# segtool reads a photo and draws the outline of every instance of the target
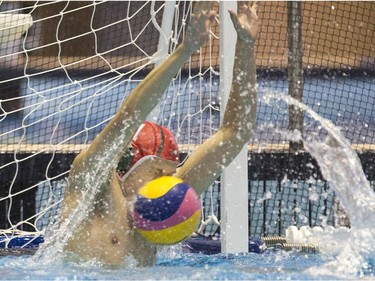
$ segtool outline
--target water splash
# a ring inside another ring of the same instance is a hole
[[[309,269],[309,273],[322,275],[334,273],[346,277],[347,273],[356,276],[369,266],[366,262],[375,249],[372,245],[375,237],[371,230],[375,224],[372,214],[375,209],[375,196],[365,176],[360,162],[356,153],[351,149],[350,145],[338,129],[329,121],[321,117],[305,105],[287,96],[268,94],[267,98],[279,101],[283,101],[290,105],[294,105],[303,110],[321,125],[329,134],[324,141],[319,140],[312,134],[305,136],[301,134],[293,134],[293,140],[303,140],[305,148],[317,161],[325,178],[339,197],[351,219],[352,229],[351,233],[352,239],[335,260],[318,267]],[[53,233],[34,258],[35,263],[50,264],[62,258],[64,245],[72,235],[72,230],[76,227],[86,218],[99,187],[101,183],[94,180],[100,178],[105,178],[104,172],[108,169],[103,167],[112,161],[100,159],[96,172],[103,177],[91,177],[87,174],[88,188],[84,193],[82,202],[63,224],[59,228],[54,229]],[[113,154],[109,152],[107,156],[108,158]],[[123,142],[119,139],[118,144]]]
[[[52,225],[45,234],[45,241],[41,246],[34,256],[32,260],[35,264],[50,264],[61,263],[65,258],[64,247],[72,236],[75,229],[77,229],[88,217],[93,208],[97,193],[100,191],[100,188],[108,178],[108,171],[112,169],[117,165],[115,154],[122,150],[124,145],[125,133],[128,125],[124,124],[123,129],[118,133],[115,141],[111,142],[111,145],[101,154],[97,155],[93,162],[96,163],[95,170],[90,173],[83,173],[79,175],[81,181],[84,181],[86,189],[80,191],[79,202],[76,207],[63,222]]]
[[[301,133],[294,133],[292,137],[295,140],[302,140],[305,148],[317,161],[323,176],[334,190],[344,207],[349,216],[352,225],[350,243],[348,243],[334,261],[332,261],[322,266],[312,268],[307,271],[312,274],[333,274],[344,277],[362,275],[364,271],[368,270],[370,266],[367,262],[371,257],[375,250],[375,234],[373,230],[375,226],[375,194],[366,178],[357,154],[351,147],[349,143],[336,126],[330,121],[320,116],[306,105],[301,103],[289,96],[283,96],[270,93],[265,98],[271,100],[283,101],[290,105],[294,105],[306,113],[321,124],[321,127],[327,131],[327,135],[324,141],[317,138],[316,132],[304,135],[303,137]]]

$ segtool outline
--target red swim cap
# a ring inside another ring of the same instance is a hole
[[[131,164],[132,167],[135,163],[143,157],[149,155],[155,155],[168,160],[179,162],[179,157],[178,146],[173,135],[170,130],[166,128],[150,122],[144,122],[138,129],[131,141],[131,144],[133,148],[133,158]]]

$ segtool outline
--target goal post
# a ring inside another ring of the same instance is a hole
[[[227,253],[235,253],[248,252],[248,243],[249,238],[248,231],[248,220],[249,216],[248,211],[248,156],[247,145],[245,145],[239,154],[227,168],[223,172],[221,176],[221,222],[220,227],[222,252]],[[237,3],[234,1],[220,1],[220,90],[222,106],[221,115],[223,119],[225,109],[231,88],[233,76],[233,65],[235,52],[236,32],[231,22],[228,10],[232,10],[237,11]]]

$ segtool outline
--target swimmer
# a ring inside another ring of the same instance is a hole
[[[238,154],[250,138],[255,126],[256,106],[256,72],[254,46],[258,33],[258,22],[255,5],[239,4],[237,14],[233,11],[229,11],[234,26],[237,32],[237,39],[233,75],[233,81],[222,124],[219,130],[199,147],[181,166],[177,167],[176,159],[156,157],[130,169],[125,176],[116,174],[116,167],[121,158],[128,153],[128,148],[134,139],[147,116],[157,104],[173,78],[193,53],[207,41],[209,23],[214,20],[216,13],[213,9],[213,1],[202,1],[195,4],[194,11],[183,41],[167,59],[147,75],[122,104],[114,117],[86,150],[82,151],[73,162],[68,179],[68,184],[63,201],[62,220],[63,222],[82,200],[82,190],[86,190],[91,181],[100,183],[99,190],[96,194],[88,216],[73,232],[66,245],[64,250],[72,252],[85,259],[93,259],[108,265],[123,265],[128,257],[136,261],[138,266],[149,266],[154,264],[156,259],[156,246],[147,241],[135,231],[132,222],[131,207],[137,190],[147,182],[163,175],[174,175],[182,179],[196,190],[199,195],[208,188],[220,175],[222,171]],[[103,171],[98,172],[98,167],[108,167]]]

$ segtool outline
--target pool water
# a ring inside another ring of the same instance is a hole
[[[309,280],[313,279],[326,280],[338,279],[347,280],[349,276],[338,276],[333,273],[319,273],[319,267],[332,260],[334,256],[328,256],[320,254],[307,254],[294,252],[272,251],[259,254],[253,253],[234,255],[219,254],[215,255],[209,255],[185,253],[180,249],[174,247],[169,249],[163,249],[158,255],[158,260],[155,266],[144,268],[139,268],[131,265],[115,268],[110,268],[93,261],[77,263],[70,261],[62,261],[52,264],[43,265],[35,262],[31,256],[8,256],[0,258],[1,273],[0,279],[5,280],[100,280],[206,280],[252,280],[256,279],[265,280]],[[360,276],[369,279],[375,277],[370,269],[352,278],[356,279]],[[311,267],[317,268],[313,273],[307,271]]]

